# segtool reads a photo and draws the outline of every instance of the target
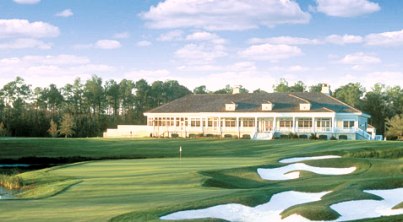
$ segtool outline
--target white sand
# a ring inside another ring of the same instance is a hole
[[[322,156],[308,157],[301,157],[289,158],[278,161],[281,163],[293,163],[300,162],[308,160],[315,160],[326,159],[341,158],[341,156],[333,155],[326,155]]]
[[[317,174],[326,175],[342,175],[349,174],[355,171],[357,167],[341,168],[331,168],[315,167],[302,163],[291,164],[286,166],[277,168],[269,169],[258,168],[257,171],[262,179],[271,180],[286,180],[295,179],[299,178],[299,172],[293,172],[296,171],[309,171]]]
[[[325,195],[330,192],[308,193],[292,191],[287,191],[272,196],[271,200],[267,203],[253,207],[246,206],[239,204],[230,204],[220,205],[203,209],[195,210],[181,211],[164,216],[159,219],[164,220],[178,220],[193,219],[212,218],[216,218],[231,221],[246,221],[250,222],[271,221],[296,221],[294,217],[289,217],[282,220],[280,213],[291,206],[320,200]],[[310,221],[305,218],[299,216],[297,221]]]
[[[269,221],[274,222],[278,221],[287,222],[309,222],[311,221],[297,214],[291,215],[285,219],[281,219],[281,212],[295,205],[317,201],[330,192],[312,193],[306,193],[294,191],[288,191],[273,195],[270,201],[265,204],[259,205],[253,208],[239,204],[230,204],[220,205],[203,209],[182,211],[167,215],[160,218],[162,220],[181,220],[192,219],[215,218],[230,221],[245,221],[252,222]],[[371,193],[383,198],[383,200],[360,200],[343,202],[331,205],[330,207],[341,215],[336,221],[341,221],[362,219],[393,215],[403,214],[403,209],[391,209],[395,206],[403,201],[403,188],[388,190],[365,190],[364,192]],[[259,168],[257,171],[261,178],[268,180],[287,180],[299,178],[301,171],[310,171],[318,174],[329,175],[343,175],[351,173],[355,171],[357,167],[341,168],[325,168],[309,166],[303,163],[295,163],[300,161],[336,158],[341,156],[330,156],[302,157],[284,159],[279,162],[284,163],[294,163],[286,166],[272,169],[265,169]]]
[[[384,190],[364,190],[364,192],[371,193],[383,198],[385,200],[360,200],[343,202],[329,206],[336,211],[342,216],[338,218],[338,221],[352,220],[385,216],[403,214],[403,209],[391,209],[403,201],[403,188],[396,188],[398,189]]]

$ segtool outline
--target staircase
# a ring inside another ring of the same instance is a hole
[[[365,131],[361,129],[358,129],[356,133],[357,135],[358,136],[365,140],[370,140],[374,139],[372,137],[372,135]]]

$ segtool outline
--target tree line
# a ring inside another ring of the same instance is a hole
[[[60,136],[89,137],[100,136],[108,128],[114,128],[119,124],[145,124],[146,120],[143,113],[148,110],[189,94],[232,94],[232,89],[228,84],[225,88],[210,92],[204,85],[197,87],[192,91],[180,84],[176,80],[156,81],[150,84],[144,79],[135,81],[124,79],[119,82],[112,80],[104,81],[95,74],[92,78],[84,81],[79,78],[59,88],[54,83],[44,88],[38,87],[34,88],[19,77],[3,86],[0,90],[0,136],[20,136],[31,137]],[[379,134],[384,134],[386,126],[394,124],[394,119],[402,119],[403,105],[403,89],[399,86],[387,86],[377,83],[369,92],[359,83],[349,83],[336,89],[333,93],[334,97],[371,115],[370,124],[376,127]],[[321,84],[306,86],[301,80],[290,86],[285,79],[281,79],[277,85],[273,85],[273,92],[321,92]],[[240,93],[249,93],[248,89],[241,87]],[[256,89],[250,93],[262,93],[262,89]]]

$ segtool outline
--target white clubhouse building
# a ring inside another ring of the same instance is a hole
[[[235,88],[233,94],[221,94],[189,95],[156,108],[144,113],[147,118],[147,126],[118,126],[118,129],[109,129],[104,133],[104,137],[178,137],[209,136],[260,139],[271,139],[291,134],[306,138],[313,134],[318,137],[330,139],[330,138],[356,140],[364,139],[366,140],[375,139],[374,128],[370,129],[373,133],[367,133],[369,115],[365,114],[359,110],[344,103],[329,95],[329,87],[325,84],[321,93],[267,93],[239,94]]]

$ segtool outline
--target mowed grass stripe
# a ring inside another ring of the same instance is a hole
[[[298,212],[312,218],[315,213],[323,220],[334,217],[327,206],[333,203],[351,199],[374,198],[373,196],[363,194],[362,189],[403,187],[403,161],[401,153],[403,144],[395,142],[337,141],[285,140],[271,141],[227,140],[115,140],[93,139],[21,139],[0,140],[0,151],[2,159],[17,159],[28,156],[51,157],[87,157],[95,159],[123,158],[119,160],[88,161],[19,174],[32,188],[20,197],[29,199],[0,201],[0,221],[159,221],[159,216],[180,210],[200,208],[234,202],[254,206],[268,201],[271,195],[282,191],[293,190],[312,192],[335,190],[320,203],[322,207],[314,207],[306,205],[291,209],[283,214]],[[359,168],[352,175],[335,176],[323,176],[303,171],[301,179],[289,181],[265,181],[259,178],[255,171],[259,167],[273,167],[284,166],[278,160],[290,157],[326,155],[341,155],[346,158],[328,160],[306,161],[313,166],[334,167],[349,167],[353,164]],[[59,186],[65,184],[66,189],[47,195],[42,195],[50,188]],[[183,159],[179,159],[179,146],[183,146]]]

